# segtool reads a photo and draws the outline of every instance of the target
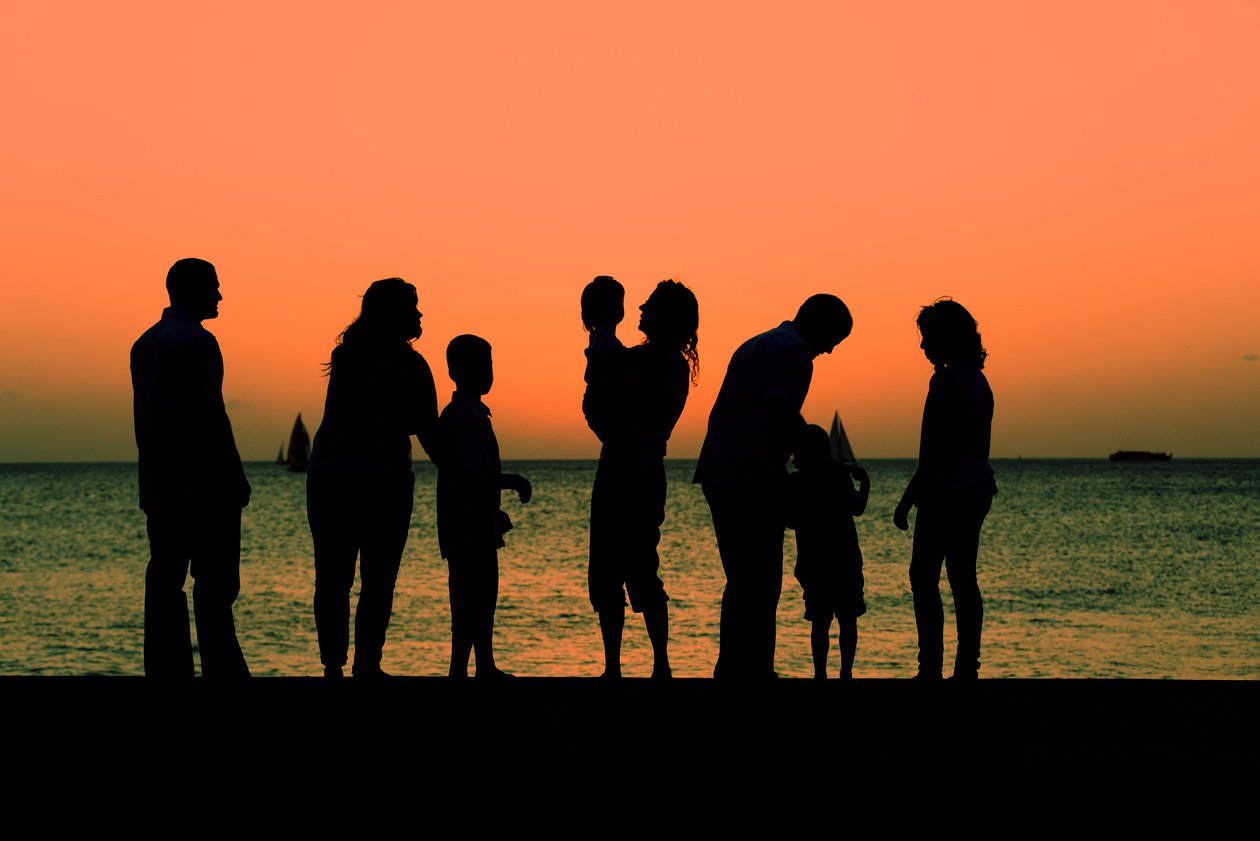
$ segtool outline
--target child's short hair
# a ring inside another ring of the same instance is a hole
[[[446,355],[449,377],[458,384],[470,372],[468,368],[490,358],[491,346],[484,338],[470,334],[463,334],[452,339],[446,348]]]
[[[614,325],[620,322],[624,316],[624,287],[612,276],[597,276],[584,287],[581,297],[581,315],[584,328],[589,332],[599,326]]]
[[[796,456],[805,456],[809,461],[831,456],[830,436],[822,427],[815,424],[808,424],[799,440]]]

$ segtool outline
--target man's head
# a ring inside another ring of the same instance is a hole
[[[222,300],[216,270],[210,262],[196,258],[187,258],[176,261],[169,269],[166,280],[166,286],[171,305],[185,310],[200,320],[216,318],[218,314],[218,302]]]
[[[801,333],[811,356],[815,357],[824,353],[828,353],[851,333],[853,321],[847,306],[836,296],[824,293],[811,296],[801,306],[793,322]]]
[[[454,337],[448,345],[446,353],[449,376],[455,382],[457,390],[478,395],[488,394],[493,382],[493,374],[490,343],[475,335],[465,334]]]

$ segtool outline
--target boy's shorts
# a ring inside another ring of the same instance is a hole
[[[811,622],[824,620],[833,614],[838,619],[855,618],[867,613],[867,607],[864,600],[864,577],[860,567],[844,572],[837,570],[828,575],[802,577],[799,568],[796,576],[802,585],[805,605],[805,619]]]

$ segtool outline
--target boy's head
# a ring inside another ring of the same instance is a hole
[[[584,327],[588,332],[600,327],[614,327],[624,319],[624,287],[612,276],[598,276],[585,286],[581,296],[581,314]]]
[[[449,376],[455,382],[457,390],[483,395],[488,393],[493,383],[493,374],[490,343],[476,335],[464,334],[456,337],[449,342],[446,353]]]
[[[830,446],[830,438],[827,432],[819,425],[809,424],[805,429],[799,440],[793,462],[797,469],[808,469],[823,462],[831,457]]]

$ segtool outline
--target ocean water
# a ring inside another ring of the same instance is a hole
[[[1001,460],[994,463],[1001,489],[982,533],[979,574],[986,605],[982,677],[1260,678],[1260,460],[1176,460],[1167,463],[1112,464],[1103,460]],[[135,507],[135,464],[0,465],[0,674],[141,674],[144,572],[147,556],[144,515]],[[530,676],[596,676],[603,669],[598,625],[586,596],[587,525],[594,461],[509,463],[535,484],[532,504],[505,503],[516,525],[503,551],[495,650],[502,668]],[[256,675],[314,675],[321,672],[310,605],[313,588],[312,546],[304,511],[304,477],[265,462],[246,465],[255,492],[243,523],[242,592],[236,606],[238,633],[251,668]],[[867,614],[859,622],[857,677],[909,677],[915,672],[915,631],[907,575],[911,537],[891,526],[890,513],[915,465],[907,459],[865,462],[873,480],[870,504],[857,523],[865,557]],[[662,576],[671,595],[671,650],[676,676],[709,676],[716,657],[723,576],[703,495],[690,482],[694,461],[670,461],[669,501],[661,545]],[[444,675],[450,650],[445,564],[438,556],[433,512],[435,471],[419,464],[412,532],[403,560],[383,667],[396,675]],[[813,674],[800,590],[791,573],[796,549],[787,535],[776,667],[786,677]],[[640,618],[629,615],[623,659],[628,676],[650,673],[650,650]],[[949,659],[953,622],[947,585],[943,582]]]

